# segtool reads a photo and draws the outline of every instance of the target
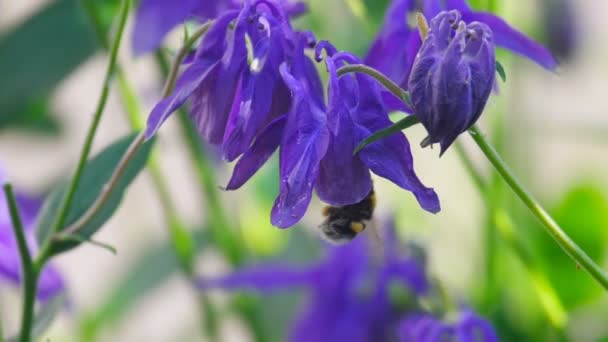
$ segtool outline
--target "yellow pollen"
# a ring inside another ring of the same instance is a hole
[[[363,223],[359,222],[352,222],[351,225],[351,230],[358,234],[359,233],[360,233],[365,229],[365,225]]]

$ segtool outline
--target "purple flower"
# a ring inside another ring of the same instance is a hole
[[[201,136],[213,144],[221,144],[224,158],[230,161],[238,159],[226,190],[234,190],[241,186],[262,167],[275,150],[280,149],[280,193],[273,208],[271,218],[274,225],[282,228],[293,226],[305,214],[315,189],[322,200],[333,205],[346,205],[361,201],[371,190],[371,171],[414,193],[423,208],[431,212],[439,212],[439,201],[434,191],[424,186],[414,173],[412,156],[405,136],[400,134],[369,146],[353,157],[352,152],[355,146],[372,132],[391,124],[375,84],[368,76],[345,77],[338,81],[336,66],[345,62],[361,63],[355,56],[342,53],[328,59],[326,63],[330,72],[329,93],[329,105],[325,104],[323,87],[313,61],[305,55],[305,50],[315,46],[316,42],[312,33],[293,31],[286,16],[280,7],[272,6],[266,1],[246,2],[242,10],[226,12],[218,18],[204,38],[192,62],[178,79],[174,93],[156,105],[148,120],[147,136],[151,137],[166,119],[190,97],[192,103],[191,116]],[[245,35],[251,40],[252,58],[248,63]],[[321,47],[329,47],[329,43],[320,43]]]
[[[216,18],[228,10],[238,10],[242,5],[243,0],[142,0],[137,11],[133,36],[133,50],[136,55],[140,55],[156,49],[160,46],[164,37],[168,33],[174,28],[189,19],[194,19],[203,21]],[[275,1],[279,5],[283,6],[285,10],[289,15],[294,16],[300,15],[306,11],[306,6],[301,2],[291,2],[288,0],[268,0],[271,2]]]
[[[391,302],[391,289],[399,287],[411,296],[426,295],[430,289],[424,269],[411,255],[400,253],[401,249],[395,237],[393,226],[389,225],[385,242],[385,253],[380,264],[373,262],[371,241],[364,238],[358,239],[347,245],[328,247],[327,255],[321,262],[308,266],[259,266],[238,272],[220,279],[204,279],[199,282],[200,289],[207,289],[217,287],[227,289],[256,289],[264,292],[295,287],[305,288],[310,296],[306,306],[295,318],[289,337],[289,341],[386,341],[397,336],[397,324],[403,317],[402,310]]]
[[[492,32],[487,25],[477,22],[466,24],[460,20],[460,12],[454,11],[442,12],[433,18],[428,36],[422,45],[413,66],[408,86],[415,114],[427,130],[428,136],[421,145],[425,146],[436,143],[441,144],[441,154],[451,145],[458,135],[470,128],[481,115],[493,87],[495,79],[495,59]]]
[[[557,66],[557,62],[548,50],[510,26],[502,19],[492,14],[484,12],[474,12],[464,0],[424,0],[420,2],[416,0],[393,0],[387,11],[383,27],[372,44],[365,59],[366,63],[382,72],[403,88],[407,89],[412,66],[416,55],[422,43],[417,28],[409,24],[406,18],[416,11],[422,11],[427,18],[434,18],[439,12],[456,9],[461,12],[463,20],[467,23],[477,21],[485,24],[492,30],[495,44],[526,57],[547,69],[554,70]],[[398,99],[387,92],[382,92],[386,104],[390,109],[411,112],[411,109],[406,106]]]
[[[371,192],[371,171],[391,181],[414,194],[423,208],[431,212],[437,212],[440,208],[437,196],[433,190],[425,187],[418,179],[413,169],[413,160],[407,140],[403,134],[398,134],[368,146],[355,156],[351,153],[359,143],[373,132],[391,125],[376,84],[369,77],[360,75],[338,79],[337,67],[346,61],[358,64],[360,60],[349,53],[337,53],[328,42],[321,42],[317,47],[318,60],[322,49],[326,48],[329,55],[326,62],[330,77],[328,88],[329,97],[328,106],[324,104],[323,93],[317,73],[312,63],[303,53],[303,49],[297,49],[298,55],[293,58],[289,68],[285,63],[281,67],[282,78],[292,94],[291,108],[285,118],[279,118],[264,131],[236,165],[227,189],[234,189],[241,185],[257,170],[280,145],[280,193],[274,205],[271,217],[274,225],[280,227],[291,227],[303,216],[311,200],[314,188],[321,200],[332,205],[341,206],[359,202]],[[302,36],[300,45],[306,40]]]
[[[429,342],[448,341],[471,342],[497,342],[498,338],[491,324],[486,320],[480,317],[469,309],[465,309],[460,312],[456,321],[452,323],[446,322],[436,318],[429,314],[414,314],[402,321],[399,326],[399,340],[402,342]]]
[[[21,279],[21,262],[17,242],[14,234],[6,197],[3,191],[0,195],[0,280],[4,280],[16,286],[20,285]],[[30,252],[34,255],[38,247],[36,241],[34,228],[37,215],[41,206],[42,202],[39,198],[29,196],[16,191],[15,196],[19,208],[25,231],[26,238]],[[58,271],[52,265],[48,265],[42,270],[39,281],[37,297],[41,300],[46,300],[53,297],[63,291],[65,287],[63,280]],[[6,178],[0,169],[0,184],[4,185]]]
[[[579,30],[578,23],[576,16],[575,6],[572,0],[543,0],[543,23],[545,30],[546,41],[549,48],[560,60],[570,60],[574,55],[577,48]]]

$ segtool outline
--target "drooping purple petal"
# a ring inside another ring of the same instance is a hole
[[[242,72],[247,64],[247,52],[245,38],[248,22],[248,12],[247,7],[240,13],[233,30],[226,26],[226,42],[221,61],[194,91],[192,95],[192,105],[190,116],[201,136],[213,144],[220,144],[223,139],[228,119],[234,102],[236,90]]]
[[[465,22],[479,21],[487,25],[491,28],[494,38],[495,44],[502,47],[517,53],[532,60],[546,69],[553,70],[557,69],[558,63],[548,49],[528,37],[519,31],[510,26],[501,18],[492,14],[483,12],[463,12],[462,17]]]
[[[288,112],[289,101],[285,99],[286,95],[281,90],[284,86],[281,81],[278,70],[280,64],[284,59],[284,53],[283,49],[284,39],[282,32],[275,23],[272,29],[268,20],[262,15],[259,20],[264,31],[260,33],[257,25],[252,35],[254,40],[253,59],[249,68],[245,68],[242,82],[243,88],[238,110],[234,113],[235,117],[230,119],[224,137],[222,146],[225,159],[232,161],[245,151],[268,119],[273,119]]]
[[[188,67],[180,76],[176,84],[175,89],[171,95],[157,103],[148,117],[146,132],[146,138],[149,139],[155,134],[163,123],[167,120],[169,116],[183,105],[197,88],[208,78],[212,75],[217,73],[219,68],[219,61],[199,60]]]
[[[352,157],[352,152],[357,145],[355,124],[350,115],[349,107],[353,106],[352,101],[356,99],[355,94],[356,89],[349,88],[345,79],[338,79],[336,67],[332,58],[327,58],[326,64],[329,72],[329,96],[328,119],[331,132],[327,153],[321,162],[315,190],[321,200],[335,206],[343,206],[359,202],[369,194],[372,188],[372,184],[369,170],[359,157]]]
[[[239,160],[236,164],[231,178],[226,188],[228,190],[235,190],[239,188],[251,178],[265,163],[279,146],[280,142],[282,141],[283,133],[286,121],[286,115],[277,119],[268,125],[263,132],[258,135],[255,141]]]
[[[310,202],[315,181],[319,171],[319,164],[326,152],[329,141],[329,133],[327,129],[326,114],[319,105],[323,100],[314,98],[314,87],[310,87],[318,77],[316,71],[309,73],[306,65],[306,61],[310,62],[302,51],[300,56],[294,59],[291,73],[286,64],[281,65],[280,69],[283,79],[292,93],[292,107],[288,115],[280,155],[280,193],[272,210],[271,219],[273,225],[283,228],[289,227],[296,223],[304,214]],[[307,82],[301,82],[301,78],[314,80]]]

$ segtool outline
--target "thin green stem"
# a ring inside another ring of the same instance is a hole
[[[58,232],[64,225],[81,177],[83,173],[94,139],[106,105],[112,76],[115,70],[120,46],[130,6],[130,0],[123,0],[119,20],[117,32],[111,49],[109,62],[107,67],[101,94],[90,126],[88,130],[75,173],[72,178],[66,194],[63,199],[61,206],[56,219],[52,227],[52,233]],[[50,239],[43,244],[41,255],[45,256],[50,245]]]
[[[561,248],[579,265],[589,272],[593,278],[597,280],[604,288],[608,289],[608,276],[603,269],[594,262],[567,234],[544,209],[538,202],[520,183],[500,156],[477,127],[473,126],[469,131],[470,134],[479,147],[501,176],[520,199],[539,220]]]
[[[31,341],[31,337],[33,324],[34,310],[37,282],[37,270],[33,264],[31,255],[28,247],[23,224],[19,212],[18,206],[10,184],[4,184],[3,188],[9,209],[14,235],[17,242],[21,263],[23,290],[23,297],[22,316],[20,334],[20,342],[27,342]]]
[[[86,226],[96,215],[110,197],[121,176],[136,153],[146,140],[145,132],[141,132],[133,141],[117,165],[110,179],[94,202],[78,220],[66,228],[60,236],[56,237],[60,239],[64,236],[74,234],[78,232]],[[196,41],[194,34],[182,48],[174,61],[172,72],[168,75],[163,93],[163,98],[167,97],[173,90],[173,86],[179,73],[179,68],[174,65],[181,65],[183,59],[187,54],[191,47]],[[209,22],[200,28],[198,32],[206,32],[210,23]]]
[[[355,64],[351,65],[347,65],[340,68],[337,72],[338,78],[348,73],[361,73],[366,74],[377,80],[381,84],[396,97],[401,100],[409,106],[411,106],[411,100],[408,93],[404,90],[398,85],[391,80],[380,72],[375,69],[365,65],[361,64]]]
[[[183,272],[189,278],[194,278],[194,264],[196,248],[192,237],[181,223],[177,210],[171,197],[168,184],[162,174],[157,155],[153,152],[148,161],[147,166],[164,213],[167,227]],[[145,123],[137,96],[125,73],[119,64],[116,69],[118,87],[129,124],[135,131],[143,129]],[[200,312],[205,318],[205,330],[209,339],[213,341],[217,341],[217,326],[215,309],[204,293],[199,293]],[[108,42],[95,4],[90,0],[84,0],[84,6],[100,43],[104,48],[108,49]],[[183,48],[177,58],[181,63],[175,63],[176,67],[172,69],[175,74],[179,71],[179,67],[188,50]],[[198,40],[206,31],[209,26],[197,31],[193,37]],[[174,79],[164,87],[166,92],[174,87]]]

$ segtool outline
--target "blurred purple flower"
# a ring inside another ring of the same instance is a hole
[[[20,256],[16,240],[14,234],[7,201],[3,191],[0,195],[0,278],[16,286],[20,285],[21,279],[21,263]],[[38,248],[35,237],[35,221],[43,201],[39,198],[29,196],[19,192],[15,192],[15,197],[20,210],[20,214],[23,222],[26,238],[30,251],[34,256]],[[65,288],[63,280],[58,271],[51,265],[47,265],[42,271],[39,280],[37,298],[41,300],[47,300],[62,292]],[[5,175],[0,169],[0,184],[4,184],[7,180]]]
[[[477,315],[469,309],[464,309],[459,313],[457,321],[452,323],[442,321],[428,314],[414,314],[402,321],[399,326],[399,341],[404,342],[430,342],[447,341],[470,342],[497,342],[498,338],[492,326],[488,321]]]
[[[428,36],[423,43],[414,62],[408,86],[415,114],[428,131],[428,137],[423,140],[422,146],[440,143],[442,155],[459,134],[469,129],[479,118],[494,86],[496,65],[492,33],[488,26],[479,22],[473,22],[467,25],[462,21],[458,10],[440,13],[432,19]]]
[[[430,289],[423,266],[410,255],[399,253],[400,249],[391,223],[386,231],[385,250],[382,264],[375,263],[372,254],[372,241],[364,238],[358,239],[347,245],[328,247],[326,259],[315,264],[303,267],[286,266],[260,266],[238,272],[220,279],[203,279],[199,281],[199,287],[204,290],[212,288],[235,289],[252,289],[266,292],[295,287],[306,288],[310,298],[307,305],[294,320],[289,339],[291,341],[387,341],[397,336],[397,325],[403,318],[403,311],[391,303],[391,290],[398,286],[411,296],[426,295]]]
[[[578,22],[576,16],[575,6],[573,0],[543,0],[543,22],[545,30],[546,42],[550,50],[561,60],[567,61],[573,58],[577,49],[579,34]]]
[[[365,60],[366,64],[378,69],[403,88],[407,89],[412,66],[415,58],[422,43],[417,28],[406,20],[416,11],[422,11],[427,18],[434,18],[439,12],[456,9],[461,12],[463,20],[467,23],[477,21],[488,25],[493,33],[495,44],[526,57],[547,69],[554,70],[557,66],[556,60],[547,49],[510,26],[501,18],[490,13],[473,11],[465,0],[425,0],[421,2],[414,0],[392,0],[386,14],[384,24],[378,35],[370,47]],[[411,109],[406,106],[398,99],[387,92],[382,92],[386,104],[390,109],[411,112]]]
[[[237,10],[242,6],[243,0],[142,0],[137,10],[133,35],[133,50],[136,55],[140,55],[154,50],[160,47],[163,39],[173,28],[189,19],[195,19],[202,22],[206,20],[213,19],[219,16],[229,10]],[[305,4],[301,2],[292,2],[289,0],[268,0],[283,6],[286,13],[291,16],[297,16],[303,14],[307,9]]]

